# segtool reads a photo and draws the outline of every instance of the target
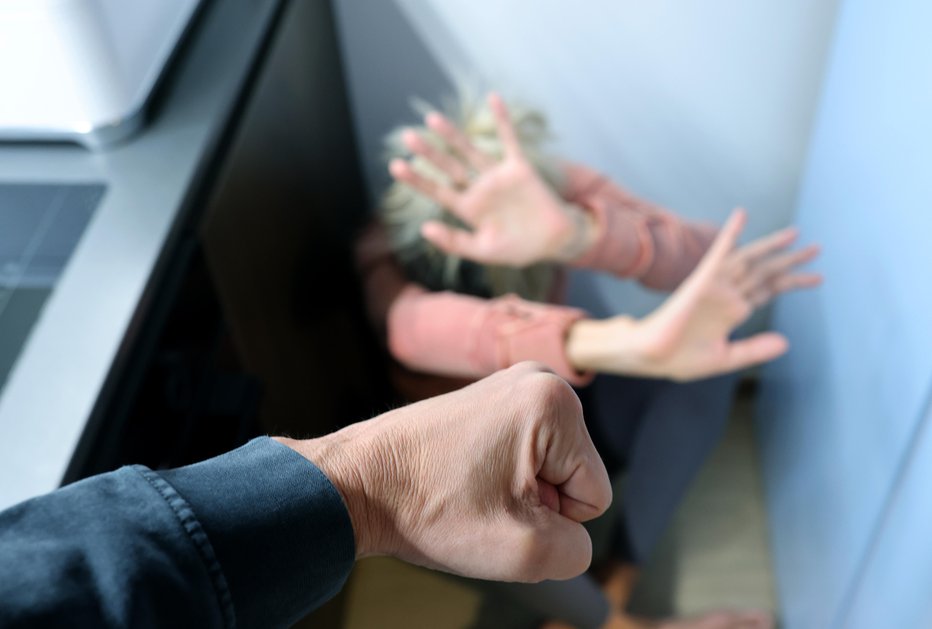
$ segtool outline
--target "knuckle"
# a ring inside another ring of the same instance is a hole
[[[560,377],[552,373],[535,373],[528,383],[528,390],[531,406],[535,416],[539,421],[548,422],[557,421],[563,429],[568,429],[572,424],[567,422],[575,418],[582,419],[583,413],[581,403],[570,385]]]
[[[563,379],[549,371],[539,371],[532,375],[529,385],[533,393],[543,400],[548,402],[559,403],[575,397],[570,386]]]
[[[523,361],[510,368],[515,372],[522,375],[528,376],[541,373],[549,373],[549,367],[538,361]]]

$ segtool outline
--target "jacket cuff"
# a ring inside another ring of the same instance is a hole
[[[571,263],[573,267],[593,269],[612,273],[621,277],[641,277],[650,267],[654,258],[653,240],[643,216],[637,213],[620,211],[597,200],[581,200],[580,203],[584,210],[590,213],[600,230],[600,237],[589,249]]]
[[[326,476],[308,460],[284,445],[263,436],[233,451],[198,464],[159,473],[190,505],[209,541],[229,588],[237,625],[241,627],[290,625],[333,596],[342,588],[355,560],[355,543],[351,520],[339,493]]]
[[[528,302],[514,295],[508,295],[495,300],[475,337],[478,342],[473,350],[472,362],[480,369],[489,373],[506,368],[519,362],[531,360],[543,363],[574,386],[587,385],[594,376],[591,372],[578,372],[568,359],[566,352],[566,339],[572,324],[586,317],[586,312],[575,308]]]

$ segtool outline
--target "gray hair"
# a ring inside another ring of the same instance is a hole
[[[553,264],[538,264],[522,268],[503,266],[479,265],[439,250],[420,235],[421,224],[429,220],[438,220],[450,225],[467,228],[459,219],[441,205],[405,184],[394,181],[382,195],[379,213],[388,235],[391,246],[410,278],[434,290],[449,290],[483,296],[497,296],[512,292],[530,300],[543,301],[550,295],[555,271]],[[445,102],[442,112],[459,128],[479,150],[498,159],[503,156],[503,147],[498,135],[493,115],[485,99],[461,89],[458,96]],[[551,138],[543,113],[516,103],[509,103],[509,111],[525,156],[549,185],[558,191],[562,188],[561,170],[555,160],[542,152],[542,145]],[[404,129],[412,128],[439,150],[446,150],[446,145],[432,130],[422,125],[401,127],[392,130],[385,138],[385,163],[395,158],[409,159],[413,169],[421,175],[447,183],[449,179],[421,157],[411,155],[401,139]],[[411,105],[422,116],[436,109],[423,101],[415,100]]]

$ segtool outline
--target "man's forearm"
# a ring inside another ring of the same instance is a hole
[[[229,453],[192,466],[159,473],[137,465],[82,481],[8,509],[0,517],[0,626],[33,626],[44,623],[89,626],[282,626],[290,624],[340,590],[355,558],[350,521],[339,495],[326,477],[304,457],[274,441],[263,437]]]

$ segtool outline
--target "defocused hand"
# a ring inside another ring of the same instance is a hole
[[[809,273],[793,274],[795,267],[811,260],[819,253],[815,245],[796,251],[786,251],[797,235],[793,228],[781,230],[738,249],[734,247],[746,221],[744,210],[737,210],[729,219],[696,269],[659,308],[642,320],[618,317],[602,321],[580,321],[570,332],[567,348],[570,359],[577,368],[620,374],[671,378],[677,380],[692,380],[735,371],[772,360],[788,350],[788,342],[781,334],[770,332],[757,334],[746,339],[734,341],[729,338],[733,331],[748,319],[755,308],[765,304],[778,294],[792,289],[816,286],[822,281],[820,275]]]
[[[407,148],[431,164],[434,170],[443,174],[444,180],[433,179],[418,173],[406,160],[396,159],[389,165],[392,176],[442,205],[466,224],[471,230],[458,229],[438,221],[427,221],[422,227],[422,236],[443,251],[482,263],[523,267],[543,261],[568,261],[581,255],[597,238],[595,223],[584,211],[563,201],[540,176],[524,154],[504,102],[494,93],[488,97],[504,152],[503,158],[498,160],[477,149],[454,124],[437,112],[426,115],[425,123],[446,145],[439,149],[412,130],[405,131],[403,140]]]
[[[344,496],[356,533],[357,556],[386,553],[416,564],[477,578],[518,581],[570,578],[584,572],[591,560],[591,540],[581,523],[602,514],[611,502],[611,489],[605,468],[586,431],[579,401],[568,384],[540,366],[524,362],[460,390],[398,409],[319,439],[304,441],[281,440],[319,466]]]

